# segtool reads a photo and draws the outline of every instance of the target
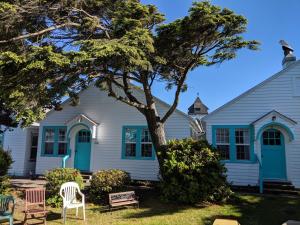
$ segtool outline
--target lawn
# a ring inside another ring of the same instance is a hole
[[[69,210],[68,214],[67,223],[71,225],[80,224],[104,225],[108,224],[113,225],[182,225],[188,224],[193,225],[211,225],[215,218],[235,218],[243,225],[279,225],[289,219],[296,219],[300,220],[300,197],[265,196],[252,194],[236,194],[235,199],[226,204],[220,205],[214,205],[184,206],[173,204],[168,204],[162,203],[154,193],[142,196],[140,209],[131,208],[118,210],[111,212],[107,212],[105,207],[96,205],[88,204],[86,209],[87,219],[86,223],[81,220],[77,220],[75,216],[75,210]],[[49,208],[50,212],[47,224],[50,225],[62,224],[60,217],[60,209]],[[18,208],[15,216],[18,221],[22,220],[23,216]],[[79,215],[80,219],[82,215],[80,211]]]

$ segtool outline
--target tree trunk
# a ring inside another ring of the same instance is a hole
[[[145,116],[147,121],[148,127],[157,158],[158,160],[161,177],[163,180],[163,175],[161,172],[162,167],[165,156],[166,150],[166,144],[167,144],[164,127],[164,123],[160,122],[160,119],[157,114],[155,106],[154,109],[149,112],[146,112]]]

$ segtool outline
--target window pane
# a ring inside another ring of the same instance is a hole
[[[54,143],[52,142],[46,142],[45,145],[45,149],[44,153],[47,154],[53,154],[54,148]]]
[[[52,141],[50,142],[54,141],[54,129],[48,129],[50,128],[46,129],[45,134],[45,141]]]
[[[58,153],[59,155],[63,155],[67,154],[67,143],[59,143],[58,148]]]
[[[66,128],[60,128],[59,131],[59,141],[63,141],[61,142],[66,141]]]
[[[141,145],[142,147],[142,157],[152,157],[152,144],[143,144]]]
[[[136,145],[135,143],[131,143],[127,144],[129,143],[126,144],[125,155],[127,157],[135,157],[136,155]]]
[[[125,142],[136,142],[137,134],[137,130],[132,128],[126,128],[125,131]]]
[[[220,128],[216,129],[216,142],[219,144],[228,144],[229,142],[229,129],[227,128]]]
[[[150,133],[148,129],[143,129],[142,132],[142,137],[141,142],[151,142],[151,138]]]
[[[230,158],[229,154],[230,150],[230,146],[228,145],[217,145],[217,148],[219,152],[220,156],[222,160],[229,160]]]
[[[250,146],[248,145],[238,145],[236,146],[237,152],[237,159],[240,160],[250,160]]]

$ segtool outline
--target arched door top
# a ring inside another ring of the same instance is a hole
[[[280,131],[284,131],[287,135],[289,139],[289,141],[293,141],[294,139],[294,135],[290,128],[287,126],[281,123],[276,122],[272,122],[267,124],[266,124],[261,127],[258,131],[256,136],[256,140],[260,140],[259,139],[264,131],[268,129],[278,129]]]

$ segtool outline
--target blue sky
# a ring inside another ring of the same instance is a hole
[[[179,103],[179,109],[186,112],[188,107],[192,104],[198,92],[201,99],[210,109],[210,111],[214,110],[275,73],[281,70],[281,62],[283,57],[283,53],[279,44],[279,40],[284,39],[295,49],[295,55],[300,57],[300,1],[298,0],[231,0],[213,0],[214,4],[231,9],[237,13],[245,16],[248,20],[248,29],[244,36],[247,39],[254,39],[261,42],[260,50],[256,51],[242,50],[238,53],[238,57],[232,61],[226,62],[220,65],[207,68],[202,67],[198,68],[190,73],[187,82],[189,86],[188,91],[182,94]],[[193,1],[191,0],[142,0],[143,3],[152,4],[156,5],[163,14],[164,12],[168,22],[187,15],[188,10]],[[156,96],[169,103],[173,101],[173,93],[167,93],[161,85],[157,85],[153,90]]]

